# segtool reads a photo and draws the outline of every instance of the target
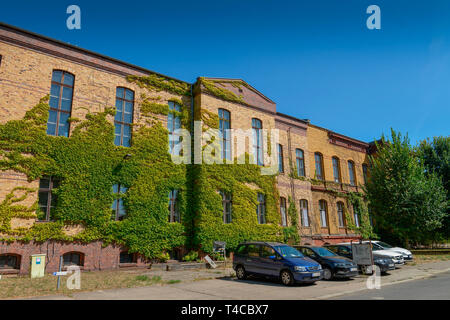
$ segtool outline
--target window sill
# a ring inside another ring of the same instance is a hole
[[[119,268],[128,268],[137,267],[137,263],[135,262],[131,262],[133,263],[119,263]]]
[[[18,269],[0,269],[0,274],[4,275],[8,275],[19,274],[20,270]]]

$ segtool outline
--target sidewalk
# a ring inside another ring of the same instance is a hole
[[[367,289],[366,282],[368,277],[361,275],[352,280],[320,281],[313,285],[297,285],[287,288],[275,280],[250,280],[240,281],[229,275],[233,273],[232,269],[184,271],[148,271],[149,276],[161,276],[163,280],[182,280],[179,283],[144,287],[73,293],[70,297],[59,295],[38,297],[34,299],[66,299],[87,300],[94,299],[107,300],[124,299],[149,300],[172,299],[176,300],[180,299],[195,300],[201,299],[208,300],[233,299],[280,299],[284,300],[313,299],[327,299]],[[429,277],[450,270],[450,261],[440,261],[414,265],[406,265],[381,278],[381,290],[386,286],[407,281]]]

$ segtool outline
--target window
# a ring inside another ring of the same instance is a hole
[[[262,146],[263,142],[262,128],[262,124],[261,120],[254,118],[252,119],[253,141],[253,154],[257,165],[264,165],[263,158],[263,150]]]
[[[282,197],[280,199],[280,208],[281,218],[282,226],[285,227],[287,226],[286,206],[286,198]]]
[[[327,204],[325,200],[321,200],[319,201],[320,219],[321,223],[321,227],[324,228],[328,227],[328,219],[327,208]]]
[[[222,136],[221,145],[222,155],[221,153],[222,159],[231,160],[231,138],[230,131],[231,127],[230,112],[224,109],[219,109],[219,128]]]
[[[354,220],[355,225],[356,227],[360,227],[359,215],[358,210],[356,206],[353,206]]]
[[[269,258],[271,257],[275,257],[276,255],[276,253],[274,249],[273,248],[266,245],[262,245],[261,248],[261,258],[271,259]]]
[[[0,270],[3,269],[20,269],[20,257],[19,255],[11,254],[4,254],[0,255]]]
[[[116,113],[114,121],[115,127],[115,138],[114,142],[116,146],[130,147],[131,143],[131,125],[133,121],[134,97],[134,92],[129,89],[121,87],[116,87]]]
[[[76,252],[68,252],[70,253],[65,253],[63,256],[63,265],[66,266],[83,266],[84,264],[84,254]]]
[[[176,189],[174,189],[169,191],[169,209],[168,207],[169,213],[169,222],[179,222],[181,221],[180,217],[179,206],[179,200],[178,202],[179,195],[179,191]]]
[[[324,180],[323,167],[323,158],[322,154],[318,153],[315,153],[315,160],[316,178],[319,180]]]
[[[340,162],[338,158],[337,157],[333,157],[332,159],[333,171],[334,180],[336,183],[340,183],[341,181],[340,164]]]
[[[303,228],[304,227],[308,227],[310,226],[308,210],[308,201],[304,199],[303,198],[300,202],[301,218]]]
[[[123,220],[126,215],[126,211],[123,202],[123,196],[126,192],[129,189],[119,184],[114,184],[113,187],[113,192],[115,199],[112,205],[113,212],[113,216],[115,220]]]
[[[297,171],[297,175],[300,176],[304,177],[305,175],[305,169],[304,158],[304,154],[303,150],[299,149],[296,149],[296,157]]]
[[[278,159],[279,173],[284,173],[284,165],[283,150],[283,146],[280,144],[278,144]]]
[[[47,176],[45,176],[40,179],[39,186],[38,199],[39,211],[37,214],[38,220],[43,221],[50,221],[53,217],[54,210],[57,200],[56,194],[54,193],[54,189],[59,187],[60,183],[60,179],[58,178]]]
[[[74,76],[66,71],[54,70],[52,76],[49,105],[50,105],[49,116],[47,124],[47,135],[62,136],[69,137],[69,124],[68,120],[71,114],[73,92],[74,86]]]
[[[337,202],[337,209],[338,217],[339,227],[341,227],[341,228],[345,227],[344,212],[344,206],[343,202]]]
[[[368,168],[367,164],[362,164],[363,176],[364,180],[364,184],[367,184],[368,178]]]
[[[259,257],[260,255],[260,246],[261,245],[251,244],[247,246],[247,252],[248,256],[255,257]]]
[[[167,122],[169,134],[169,153],[173,155],[180,155],[180,149],[181,137],[177,130],[181,128],[181,118],[177,114],[177,112],[181,112],[181,106],[175,102],[169,100],[168,104],[169,106],[169,110]]]
[[[257,213],[258,223],[260,224],[264,224],[266,223],[266,219],[265,214],[266,214],[265,209],[266,211],[265,204],[265,197],[263,194],[259,193],[258,192],[257,198],[258,202],[257,209],[256,208]]]
[[[222,194],[223,215],[223,221],[226,225],[227,224],[231,223],[232,219],[232,199],[231,194],[224,192],[220,192],[221,196]]]
[[[136,263],[136,254],[130,253],[127,251],[122,251],[121,253],[120,251],[119,263]]]
[[[349,175],[350,183],[353,187],[354,186],[356,185],[355,174],[355,169],[354,162],[350,160],[349,159],[348,164]]]

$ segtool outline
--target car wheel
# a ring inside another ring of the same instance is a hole
[[[328,268],[324,268],[323,270],[324,272],[324,276],[322,277],[326,280],[331,280],[333,276],[332,271]]]
[[[292,273],[290,271],[284,270],[283,270],[280,275],[281,281],[284,285],[288,286],[293,284],[294,283],[294,279]]]
[[[238,266],[236,269],[236,275],[239,280],[243,280],[247,278],[247,275],[245,270],[243,266]]]

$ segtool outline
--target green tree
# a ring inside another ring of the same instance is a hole
[[[380,143],[376,143],[377,151],[376,155],[370,158],[371,163],[370,178],[365,188],[371,211],[376,222],[377,233],[383,238],[400,243],[408,247],[414,244],[425,242],[432,238],[433,232],[442,226],[442,222],[446,214],[447,206],[446,193],[441,180],[434,172],[427,173],[423,164],[419,157],[414,153],[407,135],[405,137],[391,129],[391,141],[387,141],[383,135]]]
[[[427,173],[435,173],[440,177],[447,192],[447,203],[449,203],[450,197],[450,137],[445,137],[442,136],[438,137],[434,137],[433,140],[428,139],[421,142],[417,148],[417,153],[423,162],[426,169]],[[450,240],[450,205],[447,208],[447,214],[443,222],[443,225],[436,234],[436,241],[444,239]]]

